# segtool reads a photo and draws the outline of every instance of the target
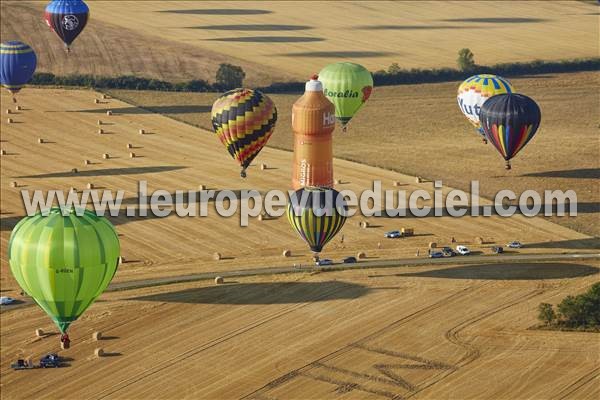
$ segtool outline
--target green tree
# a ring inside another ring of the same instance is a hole
[[[457,63],[460,70],[464,71],[468,71],[474,69],[475,67],[474,55],[469,48],[464,48],[460,50],[459,49]]]
[[[548,325],[552,324],[556,318],[556,314],[553,308],[553,305],[548,303],[540,303],[538,307],[538,319]]]
[[[221,63],[216,73],[216,84],[226,89],[232,89],[237,88],[242,86],[245,77],[245,73],[241,67],[226,63]]]
[[[387,73],[388,72],[390,74],[396,74],[400,72],[401,70],[400,66],[396,63],[392,63],[388,69]]]

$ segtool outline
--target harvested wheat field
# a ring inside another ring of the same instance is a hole
[[[271,189],[289,190],[291,183],[291,152],[268,148],[262,152],[248,171],[248,179],[239,178],[239,168],[212,133],[138,108],[114,99],[104,99],[95,104],[94,99],[101,99],[101,95],[92,91],[26,89],[19,97],[23,109],[13,114],[14,124],[2,118],[2,180],[1,195],[2,220],[2,290],[17,290],[7,267],[6,248],[11,229],[25,213],[20,191],[59,189],[67,192],[74,187],[79,193],[91,184],[96,189],[125,190],[121,215],[111,219],[121,236],[122,255],[125,261],[115,279],[119,281],[182,275],[202,272],[311,263],[311,252],[291,229],[286,218],[265,219],[251,218],[248,227],[241,228],[239,213],[229,218],[217,216],[212,200],[207,207],[208,217],[179,217],[173,212],[169,217],[126,217],[126,207],[138,208],[138,181],[146,180],[149,195],[156,189],[198,191],[200,185],[217,191],[255,189],[263,193]],[[491,217],[366,218],[359,216],[351,217],[340,233],[323,252],[322,256],[337,259],[364,251],[370,260],[415,257],[417,250],[423,258],[429,243],[434,242],[440,246],[449,245],[452,239],[471,246],[475,253],[489,254],[491,245],[506,243],[511,240],[523,240],[528,246],[514,253],[593,252],[597,247],[597,239],[540,219],[517,215],[511,218]],[[412,191],[418,188],[433,190],[432,182],[415,183],[415,177],[343,160],[335,160],[335,173],[339,189],[350,189],[358,193],[371,188],[373,179],[381,179],[383,189]],[[384,240],[383,232],[403,227],[414,228],[415,236],[399,240]],[[8,94],[2,93],[2,109],[11,106]],[[291,135],[284,125],[275,134]],[[290,249],[293,257],[282,257],[282,251]],[[359,227],[361,220],[370,223],[367,229]],[[102,124],[103,134],[98,134],[98,119]],[[222,254],[219,261],[212,259],[215,252]],[[269,168],[261,170],[259,164],[264,162]]]
[[[3,398],[94,399],[204,398],[217,399],[403,399],[510,399],[540,398],[596,399],[600,394],[600,344],[596,333],[529,330],[536,322],[537,305],[541,302],[556,303],[566,295],[581,292],[598,280],[598,261],[397,268],[245,278],[216,287],[209,281],[119,292],[107,293],[71,328],[72,348],[61,352],[70,366],[56,370],[10,371],[9,362],[18,357],[38,357],[56,346],[55,328],[36,306],[3,313],[1,366]],[[43,328],[48,337],[35,337],[35,328]],[[102,339],[94,342],[92,333],[102,331]],[[96,348],[104,349],[101,359],[93,355]]]
[[[483,66],[502,62],[598,56],[598,19],[596,5],[584,2],[506,2],[490,3],[485,1],[463,2],[412,2],[373,1],[368,3],[339,1],[318,3],[308,2],[228,2],[225,8],[222,2],[157,1],[145,2],[142,10],[136,1],[115,1],[111,2],[93,2],[90,6],[94,18],[150,36],[158,35],[168,40],[181,42],[306,77],[334,60],[355,60],[371,70],[386,68],[394,62],[405,68],[455,66],[457,51],[463,47],[469,47]]]
[[[600,77],[598,72],[582,72],[510,79],[519,91],[535,98],[542,110],[542,123],[537,136],[513,161],[513,171],[503,170],[503,160],[492,146],[483,144],[457,106],[455,96],[459,82],[431,84],[376,87],[370,99],[352,120],[347,135],[336,132],[334,151],[336,157],[425,177],[431,180],[442,180],[444,184],[469,191],[471,180],[479,180],[482,197],[493,198],[499,190],[509,189],[518,194],[531,188],[541,193],[545,190],[574,190],[578,195],[578,217],[551,217],[551,221],[587,234],[600,236],[600,194],[597,183],[600,178],[600,159],[598,151],[600,147],[600,99],[597,94]],[[210,106],[217,95],[212,93],[176,93],[112,90],[111,94],[148,109],[210,130]],[[271,95],[276,103],[282,122],[269,142],[270,146],[291,150],[293,145],[290,122],[292,105],[301,94],[278,95]]]

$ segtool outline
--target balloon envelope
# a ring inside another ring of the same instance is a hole
[[[333,189],[317,188],[303,188],[298,190],[291,195],[288,203],[287,212],[288,220],[293,228],[310,247],[313,252],[320,252],[325,245],[340,231],[346,220],[345,211],[345,202],[336,207],[336,201],[340,193]]]
[[[259,153],[272,135],[277,119],[277,110],[272,100],[261,92],[257,90],[245,89],[235,89],[220,96],[213,104],[211,115],[213,128],[220,140],[226,147],[230,155],[239,163],[242,168],[241,176],[245,178],[245,170]]]
[[[0,46],[0,83],[12,93],[17,93],[26,83],[30,81],[35,71],[37,63],[37,58],[33,49],[27,44],[17,41],[4,42]]]
[[[481,125],[488,139],[503,157],[507,161],[514,157],[534,136],[541,122],[541,110],[534,100],[524,95],[518,94],[500,94],[492,97],[483,104],[480,115]]]
[[[55,0],[48,4],[45,10],[45,20],[49,27],[57,34],[68,48],[71,44],[83,30],[87,23],[89,15],[89,7],[81,0]]]
[[[482,106],[486,100],[493,96],[498,94],[513,93],[515,89],[510,82],[504,78],[496,75],[486,74],[480,74],[469,77],[458,87],[457,100],[460,110],[477,130],[479,134],[484,135],[483,131],[480,126],[479,115]]]
[[[373,87],[373,79],[371,73],[365,68],[358,64],[347,62],[341,62],[328,65],[319,72],[318,79],[323,83],[324,93],[329,100],[334,103],[336,110],[336,117],[344,127],[368,99],[370,97]]]
[[[60,208],[52,208],[46,218],[40,213],[22,219],[12,231],[8,247],[8,256],[11,272],[20,286],[53,320],[59,328],[64,333],[72,322],[76,320],[107,287],[117,270],[120,249],[118,236],[113,226],[106,218],[100,217],[87,209],[80,218],[71,210],[67,216],[63,216]]]

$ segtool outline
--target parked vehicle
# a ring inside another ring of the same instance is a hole
[[[442,252],[436,251],[437,252],[432,252],[429,254],[429,258],[440,258],[444,257],[444,254]]]
[[[58,355],[54,353],[51,353],[46,355],[40,359],[40,367],[43,368],[56,368],[60,367],[61,363],[61,359]]]
[[[316,262],[317,267],[318,266],[324,266],[333,265],[333,261],[330,259],[321,259]]]
[[[400,238],[402,237],[402,233],[400,231],[396,230],[392,231],[390,231],[385,233],[384,236],[386,238]]]
[[[30,369],[34,368],[34,367],[33,363],[30,363],[26,360],[22,359],[18,359],[16,362],[16,363],[11,364],[11,366],[10,367],[15,370]]]
[[[469,249],[465,246],[462,245],[458,245],[456,248],[456,250],[459,254],[464,255],[468,255],[471,253]]]
[[[496,246],[492,247],[492,252],[495,254],[499,254],[503,253],[503,247],[499,246]]]
[[[357,261],[356,257],[351,256],[343,259],[343,263],[348,264],[352,263],[356,263]]]
[[[13,304],[16,300],[13,298],[5,296],[1,296],[0,299],[0,305],[8,305]]]
[[[512,248],[522,248],[523,246],[523,244],[521,242],[517,241],[513,241],[509,243],[508,242],[507,247]]]
[[[443,255],[446,257],[453,257],[457,255],[457,254],[452,248],[448,247],[443,247],[442,250]]]

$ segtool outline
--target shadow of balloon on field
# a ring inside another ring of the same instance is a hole
[[[566,178],[589,179],[600,179],[600,168],[580,168],[582,169],[563,170],[547,171],[537,172],[520,175],[522,177],[538,177],[561,178]]]
[[[202,113],[206,113],[211,111],[212,106],[206,105],[176,105],[154,106],[149,106],[141,105],[141,106],[117,108],[111,109],[113,116],[131,114],[131,115],[152,113],[165,114],[181,114]],[[106,110],[102,109],[83,109],[81,110],[72,110],[67,112],[97,113],[105,114]]]
[[[304,30],[313,29],[313,27],[304,25],[293,25],[271,24],[241,24],[237,25],[213,25],[197,26],[187,27],[187,29],[215,30],[236,31],[289,31]]]
[[[312,302],[318,302],[345,299],[349,300],[358,298],[367,294],[371,290],[363,285],[339,281],[326,281],[324,282],[273,282],[233,284],[196,288],[137,297],[128,299],[128,300],[202,304],[231,304],[236,305],[255,304],[259,305],[274,304],[290,304]]]
[[[254,43],[292,43],[315,42],[323,41],[326,39],[319,37],[309,37],[287,36],[245,36],[241,37],[233,37],[219,38],[203,39],[209,41],[233,42]]]
[[[463,25],[369,25],[365,26],[358,26],[353,29],[360,30],[433,30],[456,29],[461,29],[470,28],[468,29],[480,28],[476,26],[472,26],[466,27]]]
[[[19,176],[15,178],[50,178],[73,177],[109,176],[118,175],[125,175],[146,174],[175,171],[187,168],[183,166],[149,166],[147,167],[134,167],[114,168],[110,168],[90,170],[80,170],[77,172],[68,171],[33,175]],[[118,157],[112,157],[113,159]]]
[[[591,249],[596,250],[600,249],[600,238],[589,237],[591,238],[576,239],[553,241],[534,243],[528,243],[524,246],[527,248],[547,248],[580,249]]]
[[[201,15],[254,15],[269,14],[273,12],[269,10],[255,9],[179,9],[177,10],[160,10],[155,12],[166,13],[182,14]]]
[[[537,18],[515,17],[483,17],[479,18],[458,18],[444,19],[440,21],[447,22],[454,22],[477,23],[537,23],[549,21],[547,19]]]
[[[334,58],[363,58],[378,57],[394,55],[399,55],[399,53],[378,51],[307,51],[303,52],[299,52],[281,53],[273,54],[273,56],[294,57],[311,57]]]
[[[531,280],[564,279],[582,277],[600,273],[600,268],[581,264],[555,263],[513,263],[471,265],[417,272],[397,274],[393,276],[404,277],[423,277],[430,278],[463,279],[502,280]]]

